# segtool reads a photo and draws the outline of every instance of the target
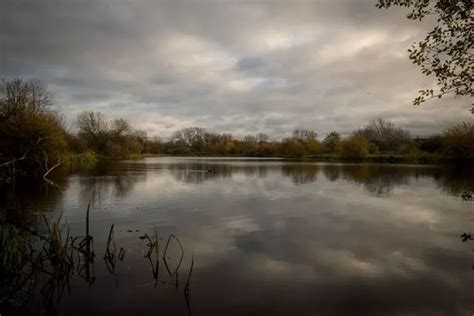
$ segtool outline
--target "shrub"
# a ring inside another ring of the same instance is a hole
[[[316,139],[313,139],[304,144],[305,150],[308,154],[317,154],[321,152],[322,150],[322,146],[320,142]]]
[[[378,146],[373,143],[369,143],[368,149],[369,153],[369,154],[374,155],[375,155],[379,154],[379,150]]]
[[[474,158],[474,123],[463,122],[445,131],[442,138],[442,142],[446,152],[450,155],[452,155],[458,158]]]
[[[342,156],[348,158],[366,158],[369,153],[369,141],[365,138],[361,136],[357,135],[353,135],[342,143]]]
[[[415,139],[416,144],[417,144],[419,149],[426,152],[431,153],[439,153],[443,151],[443,140],[441,135],[435,135],[424,139]]]
[[[230,141],[226,143],[225,149],[227,153],[231,154],[235,154],[236,148],[236,146],[234,142]]]
[[[304,145],[302,143],[291,138],[286,138],[281,142],[280,147],[280,152],[283,156],[292,157],[301,157],[305,155],[306,153]]]

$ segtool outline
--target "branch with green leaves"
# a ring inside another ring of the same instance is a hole
[[[419,95],[413,100],[413,105],[419,105],[428,100],[435,98],[439,99],[450,94],[457,98],[463,97],[474,98],[474,92],[473,86],[474,78],[474,1],[468,0],[378,0],[376,7],[386,9],[394,6],[410,8],[411,12],[407,15],[408,19],[421,21],[428,16],[432,16],[436,18],[437,25],[426,36],[423,40],[413,44],[409,51],[409,59],[421,68],[421,72],[427,76],[435,76],[439,89],[423,89],[419,91]]]

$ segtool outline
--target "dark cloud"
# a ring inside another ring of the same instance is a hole
[[[1,2],[0,39],[1,46],[0,73],[2,77],[36,77],[46,82],[57,95],[58,103],[70,122],[79,111],[97,109],[111,116],[124,115],[136,125],[156,134],[167,136],[176,129],[193,125],[240,134],[257,131],[280,137],[295,127],[313,128],[324,134],[337,128],[345,132],[364,124],[370,119],[379,116],[391,119],[418,134],[428,134],[467,118],[464,100],[444,99],[415,108],[410,104],[418,89],[433,85],[434,81],[421,75],[416,67],[409,62],[406,50],[412,42],[422,38],[432,25],[407,20],[405,9],[379,10],[374,7],[375,0],[303,1],[296,2],[282,1],[239,2],[229,1],[139,1],[19,1],[7,0]]]
[[[261,57],[255,56],[247,56],[249,57],[244,57],[239,60],[236,64],[237,69],[245,71],[245,70],[252,69],[260,67],[264,65],[264,61]]]

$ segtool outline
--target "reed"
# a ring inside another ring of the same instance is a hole
[[[47,314],[56,315],[55,307],[66,292],[71,292],[71,281],[73,277],[78,276],[84,278],[91,287],[95,280],[93,238],[90,234],[90,202],[86,210],[85,236],[72,236],[68,226],[62,224],[62,214],[52,221],[43,216],[44,230],[34,231],[27,227],[21,227],[6,223],[0,223],[0,310],[8,314],[15,314],[23,307],[36,300],[42,300]],[[156,288],[159,283],[179,289],[178,274],[183,261],[184,251],[182,244],[175,235],[169,235],[162,257],[160,251],[160,244],[158,230],[154,227],[152,235],[145,234],[139,238],[145,243],[144,256],[150,264]],[[108,232],[104,258],[107,268],[111,274],[115,273],[117,258],[122,262],[125,255],[125,249],[121,247],[117,254],[118,248],[115,239],[115,227],[112,223]],[[173,243],[177,243],[181,252],[175,268],[171,269],[168,261]],[[189,309],[190,291],[190,283],[194,262],[194,253],[184,289],[185,298]],[[160,259],[164,262],[168,275],[175,279],[174,283],[160,279]],[[39,290],[41,296],[37,296]]]

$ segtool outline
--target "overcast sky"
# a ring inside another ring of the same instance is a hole
[[[56,95],[57,104],[71,125],[77,113],[86,110],[101,111],[111,117],[126,117],[136,127],[146,130],[149,134],[166,137],[179,128],[197,126],[220,132],[231,132],[239,136],[264,132],[273,137],[282,137],[296,127],[314,129],[322,136],[332,130],[346,132],[361,126],[374,117],[387,118],[419,135],[427,135],[463,120],[473,120],[468,111],[469,101],[448,98],[414,107],[411,102],[420,88],[430,88],[435,81],[420,74],[418,68],[409,61],[407,49],[412,42],[422,39],[433,25],[406,20],[407,9],[378,10],[374,7],[376,0],[280,1],[218,1],[202,0],[134,1],[130,0],[82,1],[38,1],[2,0],[0,4],[0,75],[4,78],[14,77],[37,78],[45,82]]]

